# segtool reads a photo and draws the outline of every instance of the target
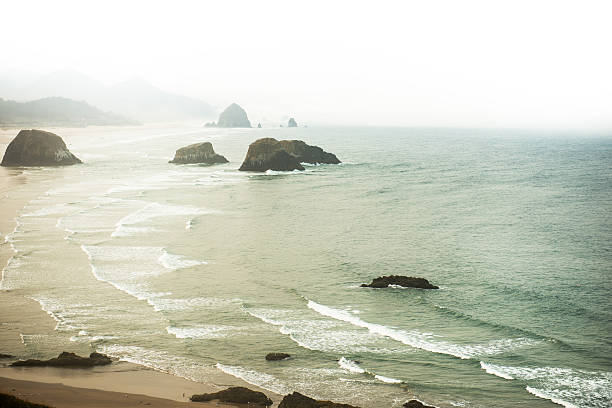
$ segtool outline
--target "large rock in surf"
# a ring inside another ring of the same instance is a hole
[[[181,148],[176,151],[174,159],[169,162],[172,163],[181,164],[196,163],[214,164],[219,163],[227,163],[228,161],[225,157],[216,153],[215,152],[211,143],[209,142],[204,142],[200,143],[197,143]]]
[[[405,403],[404,402],[403,408],[436,408],[432,406],[430,406],[424,405],[424,404],[417,400],[411,400]]]
[[[247,154],[243,163],[239,170],[244,171],[259,171],[274,170],[281,171],[304,170],[303,166],[299,163],[307,163],[316,164],[320,163],[333,164],[341,163],[334,154],[323,151],[320,147],[307,145],[305,142],[297,140],[283,140],[279,141],[272,138],[264,138],[257,140],[250,145]]]
[[[428,280],[423,278],[401,276],[397,275],[392,275],[390,276],[384,276],[376,278],[369,284],[362,284],[361,287],[381,288],[385,288],[391,285],[395,285],[404,287],[408,287],[424,289],[439,289],[439,287],[434,285],[430,284]]]
[[[255,171],[264,172],[268,170],[283,171],[304,170],[297,157],[287,152],[277,140],[272,138],[262,138],[250,144],[246,157],[239,170],[242,171]]]
[[[0,166],[51,166],[70,165],[83,162],[79,159],[68,150],[62,138],[55,134],[45,131],[31,129],[33,130],[21,130],[18,135],[9,143]]]
[[[225,109],[220,115],[216,125],[217,127],[228,128],[250,128],[251,124],[244,109],[235,103],[233,103]]]
[[[311,146],[300,140],[281,140],[279,142],[283,149],[284,149],[289,153],[297,157],[300,163],[320,164],[318,163],[327,164],[338,164],[342,162],[333,154],[326,152],[321,148],[317,146]]]
[[[266,360],[269,361],[278,361],[286,359],[290,357],[290,354],[284,353],[268,353],[265,357]]]
[[[244,387],[231,387],[224,390],[214,393],[201,394],[197,395],[194,395],[189,399],[193,402],[205,402],[214,400],[218,400],[222,402],[237,403],[259,406],[264,406],[266,407],[272,405],[273,401],[271,400],[262,392],[254,391]]]
[[[11,366],[40,367],[52,367],[75,368],[84,368],[111,364],[112,360],[106,355],[98,353],[91,353],[89,357],[82,357],[70,352],[62,352],[58,357],[47,360],[30,359],[17,361],[11,364]]]
[[[287,127],[296,127],[298,126],[297,123],[294,118],[290,118],[288,121],[288,123]]]
[[[292,394],[286,395],[278,406],[278,408],[360,408],[355,406],[345,404],[336,403],[329,401],[317,400],[303,395],[297,392],[293,392]]]

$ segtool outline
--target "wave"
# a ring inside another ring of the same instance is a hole
[[[159,217],[177,216],[198,215],[212,213],[212,211],[205,211],[199,208],[189,206],[167,205],[154,202],[150,203],[139,209],[127,215],[117,222],[115,230],[111,235],[113,237],[119,237],[151,232],[156,231],[150,227],[135,227],[134,224],[138,224]]]
[[[229,331],[237,329],[235,327],[210,325],[201,325],[203,326],[191,327],[176,327],[170,326],[166,327],[166,331],[177,338],[182,339],[213,339],[226,337],[230,335]]]
[[[338,361],[338,365],[343,369],[352,373],[363,374],[369,375],[382,382],[390,384],[399,384],[403,383],[403,381],[396,379],[376,374],[370,371],[366,370],[359,366],[357,362],[352,360],[342,357]]]
[[[159,263],[165,267],[166,269],[175,270],[192,267],[194,266],[207,264],[207,262],[190,259],[186,257],[180,255],[176,255],[168,253],[164,248],[162,251],[163,252],[158,259]]]
[[[192,310],[202,308],[217,308],[226,306],[232,304],[237,304],[243,301],[240,299],[206,298],[191,298],[183,299],[179,298],[158,297],[147,300],[153,306],[156,311],[175,311]]]
[[[489,342],[485,344],[461,345],[450,343],[451,342],[433,340],[433,335],[429,333],[423,333],[416,331],[412,331],[408,332],[403,330],[394,329],[383,325],[366,322],[355,315],[343,310],[336,309],[308,300],[308,307],[320,314],[337,320],[346,322],[358,327],[364,328],[374,334],[392,339],[412,347],[421,349],[432,352],[454,356],[463,359],[469,359],[485,355],[493,355],[498,354],[523,347],[532,346],[539,343],[540,341],[526,338],[502,339]]]
[[[481,368],[490,374],[503,378],[520,380],[528,383],[527,391],[541,398],[550,400],[567,408],[575,408],[585,406],[600,408],[608,407],[612,399],[612,372],[597,372],[555,367],[515,367],[498,365],[480,361]]]
[[[220,370],[225,373],[245,381],[251,384],[275,393],[281,395],[289,394],[293,391],[292,387],[289,387],[272,375],[251,370],[245,368],[240,366],[233,366],[217,363],[215,366]]]

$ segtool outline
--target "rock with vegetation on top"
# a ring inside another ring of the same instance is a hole
[[[283,171],[304,170],[297,157],[287,152],[277,140],[272,138],[263,138],[257,140],[250,145],[246,156],[239,170],[242,171],[255,171],[264,172],[268,170]]]
[[[216,125],[217,127],[228,128],[250,128],[251,124],[244,109],[235,103],[233,103],[225,109],[220,115]]]
[[[323,149],[317,146],[311,146],[300,140],[281,140],[279,143],[287,152],[297,157],[300,163],[321,164],[338,164],[342,162],[332,153],[325,152]]]
[[[430,406],[424,405],[424,404],[417,400],[411,400],[405,403],[404,402],[403,408],[436,408],[432,406]]]
[[[5,166],[51,166],[70,165],[83,162],[68,150],[62,138],[55,134],[45,131],[31,129],[33,130],[21,130],[18,134],[9,144],[0,165]]]
[[[290,118],[288,121],[288,123],[287,127],[296,127],[298,126],[297,123],[294,118]]]
[[[395,285],[403,287],[408,287],[424,289],[439,289],[439,287],[434,285],[430,284],[428,280],[423,278],[401,276],[397,275],[392,275],[390,276],[384,276],[376,278],[369,284],[362,284],[361,287],[381,288],[385,288],[391,285]]]
[[[224,390],[214,393],[194,395],[189,399],[193,402],[205,402],[214,400],[218,400],[222,402],[236,403],[253,405],[254,406],[269,406],[273,403],[263,392],[254,391],[244,387],[231,387]]]
[[[266,360],[269,361],[277,361],[286,359],[290,357],[290,355],[286,353],[268,353],[265,357]]]
[[[360,408],[355,406],[346,404],[335,403],[330,401],[317,400],[303,395],[297,392],[293,392],[293,393],[285,396],[277,408]]]
[[[197,143],[181,148],[176,151],[174,159],[169,162],[172,163],[181,164],[196,163],[214,164],[219,163],[227,163],[228,161],[225,157],[216,153],[215,152],[211,143],[209,142],[200,142],[202,143]]]
[[[13,366],[40,367],[53,367],[76,368],[83,368],[111,364],[112,360],[106,355],[94,352],[88,357],[82,357],[70,352],[62,352],[58,357],[47,360],[41,360],[33,359],[16,361],[10,365]]]

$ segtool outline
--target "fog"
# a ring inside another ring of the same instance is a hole
[[[73,70],[110,85],[138,76],[164,90],[200,99],[219,109],[234,101],[243,106],[254,122],[295,116],[301,124],[334,124],[535,128],[612,130],[612,55],[610,51],[612,3],[608,1],[377,1],[373,2],[289,1],[162,2],[158,1],[20,1],[2,2],[0,77],[8,96],[19,98],[18,84],[58,70]]]

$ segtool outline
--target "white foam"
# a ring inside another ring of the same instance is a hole
[[[360,374],[366,373],[366,370],[365,370],[358,365],[355,361],[348,359],[342,356],[338,362],[338,363],[340,367],[350,372],[355,373],[362,373]]]
[[[543,399],[547,399],[555,403],[563,406],[566,408],[579,408],[578,406],[566,401],[564,401],[549,394],[545,391],[534,388],[527,386],[526,389],[528,392],[538,397]]]
[[[489,374],[491,374],[502,378],[511,380],[515,378],[513,377],[506,372],[499,366],[481,361],[480,360],[480,365],[482,369],[486,371]]]
[[[349,323],[355,326],[364,328],[377,335],[387,337],[413,347],[437,353],[451,355],[463,359],[473,358],[482,355],[489,355],[498,354],[510,350],[539,343],[535,340],[521,338],[515,339],[503,339],[490,342],[486,344],[466,345],[459,345],[444,341],[434,340],[432,333],[423,333],[416,331],[412,331],[408,332],[403,330],[394,329],[383,325],[367,322],[347,311],[336,309],[308,300],[308,307],[320,314],[331,318]]]
[[[110,235],[114,237],[120,237],[156,231],[150,227],[134,227],[133,224],[138,224],[158,217],[196,215],[211,213],[211,211],[205,211],[199,208],[188,206],[183,206],[162,204],[154,202],[155,203],[149,203],[143,207],[129,214],[121,219],[116,225],[115,231]]]
[[[210,339],[227,337],[230,331],[236,328],[228,326],[206,325],[200,325],[202,326],[190,327],[171,327],[173,326],[166,327],[166,331],[177,338],[182,339]]]
[[[188,298],[186,299],[162,297],[158,297],[147,300],[153,306],[156,311],[175,311],[190,310],[202,308],[217,308],[226,306],[232,304],[236,304],[243,301],[239,299],[205,298]]]
[[[400,384],[404,382],[401,380],[396,379],[379,375],[374,375],[375,378],[380,381],[385,383],[394,384]]]
[[[170,254],[163,249],[162,253],[158,259],[159,263],[167,269],[174,270],[191,267],[199,265],[207,264],[207,262],[190,259],[183,256]]]
[[[220,370],[227,374],[243,380],[251,384],[275,393],[282,395],[288,394],[294,390],[284,384],[275,377],[269,374],[263,373],[237,366],[224,365],[218,362],[215,366]]]

